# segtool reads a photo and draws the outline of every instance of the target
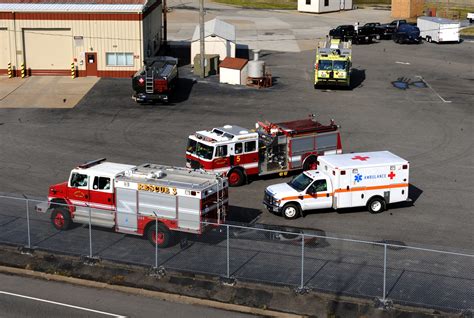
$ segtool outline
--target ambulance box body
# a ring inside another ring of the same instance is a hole
[[[409,177],[409,162],[388,151],[381,151],[377,152],[355,153],[322,156],[318,157],[317,170],[308,170],[293,178],[290,182],[277,184],[267,187],[263,202],[269,211],[281,213],[288,219],[294,219],[301,215],[303,211],[328,208],[336,209],[366,206],[371,213],[378,213],[384,211],[388,204],[404,201],[408,201]]]

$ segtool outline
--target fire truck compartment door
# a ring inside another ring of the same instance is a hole
[[[184,197],[179,197],[178,204],[178,224],[179,228],[186,229],[194,231],[199,231],[201,218],[200,211],[200,199],[198,198],[186,197],[182,196]]]
[[[117,213],[116,222],[117,230],[137,232],[137,195],[136,190],[130,189],[116,188],[117,209]]]

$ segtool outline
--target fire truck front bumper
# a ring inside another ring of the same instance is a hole
[[[169,100],[169,98],[167,94],[151,94],[141,93],[137,93],[132,96],[132,98],[137,102],[154,102],[159,101],[168,102]]]
[[[349,84],[349,79],[347,78],[342,78],[338,79],[332,78],[318,78],[317,83],[316,81],[315,85],[329,85],[344,86],[348,86]]]
[[[49,208],[49,203],[47,202],[43,202],[38,204],[35,206],[35,211],[41,213],[46,213]]]

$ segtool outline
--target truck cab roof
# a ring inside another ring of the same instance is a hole
[[[114,178],[120,173],[133,168],[136,166],[125,164],[116,163],[108,162],[104,162],[88,167],[89,166],[82,167],[80,166],[74,169],[75,171],[80,172],[86,173],[90,175],[98,175],[106,177]]]

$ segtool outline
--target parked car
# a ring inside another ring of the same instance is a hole
[[[390,39],[393,38],[393,35],[399,27],[400,26],[404,24],[408,24],[406,20],[394,20],[391,22],[386,24],[382,24],[378,27],[381,29],[382,34],[382,38],[386,39]]]
[[[330,36],[335,39],[339,39],[344,42],[351,40],[354,43],[371,43],[375,37],[375,35],[371,33],[371,30],[362,28],[360,28],[356,32],[354,25],[341,25],[333,29],[331,29],[329,33]]]
[[[392,38],[393,38],[394,42],[399,43],[413,43],[417,44],[421,43],[421,39],[420,32],[419,28],[410,24],[401,24],[393,34]]]
[[[469,12],[467,15],[467,19],[468,19],[470,23],[473,23],[474,19],[474,12]]]
[[[382,27],[381,23],[377,22],[371,22],[364,24],[361,28],[361,30],[366,30],[364,31],[366,34],[370,34],[374,36],[374,38],[378,40],[384,37],[385,33],[385,29],[386,28]]]

